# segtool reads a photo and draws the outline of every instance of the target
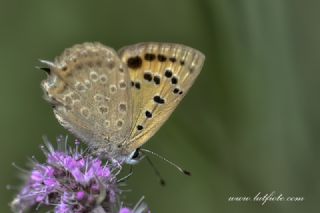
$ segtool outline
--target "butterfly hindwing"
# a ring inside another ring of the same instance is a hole
[[[117,54],[113,49],[98,43],[84,43],[65,50],[63,54],[57,58],[50,68],[50,72],[48,78],[42,82],[42,86],[45,92],[45,98],[53,105],[55,114],[60,123],[66,128],[90,145],[98,148],[107,152],[111,152],[115,150],[112,146],[123,142],[128,135],[131,125],[131,117],[132,113],[129,75],[125,64],[122,63]]]
[[[156,132],[169,117],[187,92],[200,72],[205,58],[201,52],[186,46],[178,44],[160,43],[141,43],[123,48],[118,52],[123,63],[126,63],[128,68],[131,82],[133,107],[133,119],[129,139],[127,142],[127,150],[133,150],[139,147],[155,134]]]

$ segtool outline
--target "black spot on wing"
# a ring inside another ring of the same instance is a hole
[[[152,82],[152,74],[148,72],[146,73],[144,73],[144,79],[150,82],[151,80]]]
[[[133,57],[128,58],[127,63],[128,67],[132,69],[137,69],[141,67],[142,65],[142,61],[141,57],[137,56]]]
[[[160,62],[165,62],[167,59],[167,57],[161,54],[160,53],[157,57]]]
[[[155,84],[159,85],[160,83],[160,77],[158,76],[154,76],[154,79],[153,79],[155,83]]]
[[[168,69],[165,71],[165,76],[168,78],[172,77],[172,71]]]
[[[141,86],[140,82],[135,82],[135,87],[136,89],[140,89],[141,87]]]
[[[165,100],[159,96],[157,95],[158,96],[154,96],[153,100],[157,103],[160,104],[164,104],[165,102]]]
[[[146,111],[145,114],[147,118],[151,118],[152,117],[152,113],[150,111]]]
[[[177,84],[178,82],[178,81],[177,77],[173,76],[175,77],[172,77],[171,82],[173,84]]]
[[[179,91],[178,87],[177,89],[176,87],[173,91],[173,93],[177,94]]]
[[[173,91],[174,94],[179,94],[179,95],[183,94],[183,91],[179,90],[181,89],[175,88]]]
[[[144,59],[145,57],[145,60],[149,61],[153,61],[156,57],[155,54],[150,53],[146,53]]]
[[[173,63],[177,62],[176,61],[176,58],[174,57],[170,57],[169,60],[170,61]]]

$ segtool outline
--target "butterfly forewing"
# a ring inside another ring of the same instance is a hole
[[[120,57],[123,63],[127,64],[131,81],[133,109],[133,120],[129,138],[126,145],[128,151],[131,151],[139,147],[152,137],[167,119],[187,92],[200,72],[205,58],[201,52],[186,46],[177,44],[161,43],[151,43],[141,43],[123,48],[119,51]]]
[[[45,98],[53,104],[55,114],[61,124],[90,145],[98,148],[107,152],[113,152],[115,145],[120,144],[128,137],[132,124],[132,106],[129,75],[125,64],[123,64],[114,50],[99,43],[84,43],[65,50],[61,56],[57,57],[50,71],[49,77],[41,83],[45,93]]]

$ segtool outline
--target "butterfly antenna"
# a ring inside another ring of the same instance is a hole
[[[146,149],[140,149],[141,151],[149,153],[160,159],[164,160],[166,162],[177,169],[182,173],[186,175],[191,176],[191,172],[188,171],[181,168],[181,167],[174,163],[168,160],[164,157],[156,153]]]
[[[150,156],[146,156],[146,158],[149,164],[153,169],[157,177],[159,178],[160,182],[161,185],[164,186],[166,185],[165,181],[162,177],[159,171],[155,166],[149,157]]]

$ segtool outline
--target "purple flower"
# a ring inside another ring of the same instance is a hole
[[[118,188],[116,176],[119,169],[108,162],[104,163],[99,159],[83,152],[82,149],[79,153],[79,142],[76,142],[75,149],[67,145],[67,138],[60,137],[57,141],[59,147],[55,150],[49,142],[45,140],[46,147],[43,146],[42,149],[47,159],[45,163],[42,164],[34,160],[32,169],[26,178],[27,180],[25,184],[19,193],[11,203],[12,210],[15,212],[25,212],[29,209],[36,206],[52,206],[55,213],[69,213],[74,212],[78,213],[91,212],[101,213],[106,212],[134,213],[136,211],[125,208],[119,209],[119,199],[120,191]]]
[[[128,208],[121,208],[119,212],[120,213],[132,213],[132,210]]]

